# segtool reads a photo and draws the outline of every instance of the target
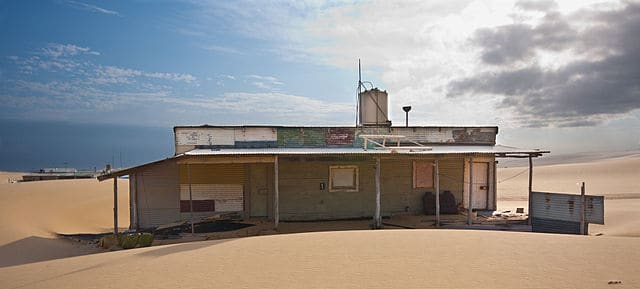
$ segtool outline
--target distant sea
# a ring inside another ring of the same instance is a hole
[[[62,167],[69,167],[79,169],[102,169],[107,163],[116,168],[133,166],[168,157],[173,154],[173,134],[172,127],[152,127],[98,124],[34,121],[0,120],[0,170],[7,171],[36,171],[41,168]]]

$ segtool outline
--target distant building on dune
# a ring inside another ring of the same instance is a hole
[[[100,173],[96,171],[80,171],[74,168],[41,168],[38,172],[24,175],[22,177],[22,182],[36,181],[51,180],[74,179],[89,179],[94,178]]]
[[[130,223],[132,229],[148,228],[183,220],[192,220],[226,212],[235,212],[244,219],[265,218],[273,221],[275,228],[282,221],[300,221],[371,218],[374,229],[381,227],[383,217],[407,214],[435,214],[437,225],[441,213],[454,213],[497,209],[496,158],[534,158],[550,152],[536,149],[522,149],[496,144],[497,126],[393,126],[387,116],[387,93],[376,88],[359,92],[359,112],[356,125],[328,127],[306,126],[174,126],[175,154],[165,159],[111,172],[98,176],[102,180],[128,175],[130,180]],[[470,224],[476,215],[467,213]]]

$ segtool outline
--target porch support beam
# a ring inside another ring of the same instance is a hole
[[[191,175],[190,166],[187,162],[186,166],[187,168],[187,175],[189,194],[189,198],[190,214],[191,234],[194,235],[195,233],[194,215],[193,212],[193,203],[192,188]]]
[[[113,212],[114,216],[114,235],[117,236],[118,232],[118,192],[117,177],[113,177],[114,183],[113,188],[114,194],[114,198],[113,196],[114,202]]]
[[[435,222],[436,227],[440,227],[440,198],[439,193],[440,195],[439,180],[439,163],[437,158],[434,162],[435,172],[435,194],[436,214],[436,224]]]
[[[528,186],[528,210],[527,215],[528,213],[528,225],[532,224],[532,217],[531,213],[532,207],[531,199],[532,193],[532,188],[533,168],[533,164],[532,157],[530,154],[528,158],[529,163],[529,167]]]
[[[473,206],[472,202],[473,198],[472,199],[473,191],[473,157],[469,158],[469,185],[468,202],[468,206],[467,219],[468,225],[472,225],[473,217],[472,219]]]
[[[381,182],[380,178],[381,174],[381,162],[379,157],[376,157],[375,175],[376,197],[376,204],[374,220],[374,229],[378,229],[382,228],[381,209]]]
[[[129,175],[129,200],[130,220],[130,224],[129,229],[134,230],[138,230],[137,203],[137,196],[136,177],[134,172]]]
[[[279,223],[279,163],[278,156],[275,156],[274,161],[274,226],[277,230]]]

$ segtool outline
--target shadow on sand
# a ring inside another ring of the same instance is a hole
[[[198,241],[185,243],[181,243],[170,245],[158,246],[157,249],[151,250],[146,250],[138,254],[138,256],[147,257],[160,257],[183,252],[201,249],[206,247],[213,246],[226,242],[233,241],[233,239],[222,239],[220,240],[214,240]]]
[[[88,245],[72,242],[68,240],[47,238],[32,236],[0,246],[0,268],[50,260],[90,254],[94,253],[103,252],[98,248]]]

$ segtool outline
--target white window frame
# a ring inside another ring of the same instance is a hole
[[[356,165],[333,165],[329,167],[329,192],[359,192],[359,167]],[[353,170],[354,186],[350,186],[346,187],[345,186],[339,187],[334,187],[333,180],[334,172],[338,170],[344,170],[349,169]]]

